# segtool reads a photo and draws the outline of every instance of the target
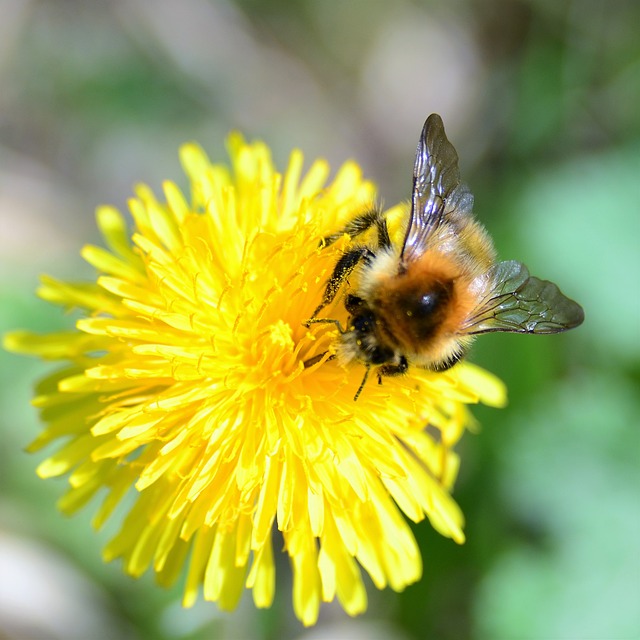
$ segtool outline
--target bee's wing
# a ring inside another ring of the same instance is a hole
[[[461,185],[458,164],[458,156],[453,146],[446,137],[442,120],[438,114],[431,114],[425,122],[417,148],[413,176],[413,186],[410,218],[402,246],[401,257],[406,261],[418,258],[425,252],[430,236],[446,218],[471,215],[473,196],[465,186]]]
[[[495,264],[483,277],[484,281],[482,285],[487,292],[475,311],[467,320],[464,327],[465,333],[476,334],[496,331],[540,334],[561,332],[579,326],[584,321],[584,311],[580,305],[563,295],[555,284],[530,276],[527,267],[518,261],[506,261]]]

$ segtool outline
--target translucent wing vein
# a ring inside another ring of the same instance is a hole
[[[577,326],[583,322],[584,312],[578,304],[564,295],[554,283],[531,276],[524,264],[515,261],[508,261],[495,264],[485,276],[485,287],[488,292],[481,301],[476,310],[466,322],[465,327],[466,332],[475,334],[496,331],[543,334],[560,332]]]

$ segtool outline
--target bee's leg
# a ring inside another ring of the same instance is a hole
[[[369,248],[362,246],[357,246],[343,254],[336,264],[332,274],[327,283],[322,300],[311,316],[312,321],[322,309],[333,301],[341,285],[362,259],[370,258],[374,256]],[[309,325],[311,321],[306,321],[305,325]]]
[[[303,323],[307,328],[312,324],[335,324],[339,332],[342,334],[346,333],[346,330],[342,326],[339,320],[335,319],[327,318],[317,318],[313,317]]]
[[[356,401],[360,395],[363,389],[368,378],[371,366],[371,365],[367,364],[366,367],[365,373],[362,380],[360,385],[357,390],[353,400]]]
[[[382,385],[382,376],[388,377],[400,375],[404,374],[408,369],[409,365],[407,360],[405,356],[401,356],[397,364],[389,364],[383,365],[379,367],[377,372],[378,376],[378,383]]]
[[[378,232],[378,240],[379,246],[384,247],[390,246],[390,240],[385,219],[382,211],[378,208],[371,208],[349,221],[340,231],[323,238],[321,245],[326,247],[332,244],[346,234],[352,239],[365,232],[370,229],[375,224]]]
[[[305,323],[307,327],[312,323],[335,324],[340,333],[345,333],[345,331],[342,327],[339,320],[323,318],[320,319],[314,318],[309,320]],[[310,367],[320,362],[327,353],[327,350],[302,362],[305,369]],[[336,358],[336,354],[332,354],[327,358],[327,362]]]

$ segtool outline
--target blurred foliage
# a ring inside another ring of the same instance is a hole
[[[523,259],[535,274],[555,281],[585,306],[587,321],[576,333],[553,337],[487,336],[479,340],[471,358],[504,378],[510,390],[511,407],[501,412],[479,407],[480,434],[468,434],[461,447],[462,467],[455,495],[466,513],[468,542],[460,547],[438,536],[425,522],[413,527],[424,553],[425,577],[401,595],[369,589],[371,604],[363,620],[348,620],[337,607],[325,607],[311,637],[357,635],[363,621],[383,625],[385,637],[477,640],[615,638],[640,638],[640,515],[639,486],[640,270],[640,110],[640,5],[634,0],[455,0],[451,3],[419,2],[278,0],[114,2],[0,0],[0,77],[0,252],[0,329],[54,330],[73,322],[31,296],[40,270],[61,277],[91,275],[76,253],[82,244],[97,239],[91,209],[105,201],[124,207],[134,180],[158,186],[163,178],[178,178],[177,146],[185,140],[198,139],[216,160],[224,158],[222,140],[231,127],[267,140],[281,165],[293,145],[329,159],[334,167],[351,156],[361,162],[387,204],[408,197],[413,151],[424,117],[440,111],[461,157],[463,176],[476,195],[476,213],[492,232],[501,257]],[[278,598],[271,611],[256,612],[248,597],[231,616],[204,602],[187,612],[179,608],[180,590],[161,591],[149,577],[135,582],[100,561],[100,548],[113,530],[90,534],[90,511],[69,521],[54,510],[63,485],[36,479],[36,459],[21,452],[38,431],[36,415],[28,406],[33,380],[45,371],[43,365],[2,353],[0,357],[1,455],[0,531],[47,546],[103,594],[87,625],[99,637],[163,638],[292,638],[306,635],[292,618],[286,565],[280,566]],[[7,622],[0,602],[0,636],[21,637]],[[79,630],[56,634],[51,626],[48,637],[82,637]],[[78,613],[85,604],[82,598],[69,605]]]

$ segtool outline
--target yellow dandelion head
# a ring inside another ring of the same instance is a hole
[[[244,587],[252,589],[255,605],[267,608],[273,601],[276,579],[272,543],[274,526],[281,532],[292,566],[294,611],[306,626],[315,623],[321,602],[337,598],[351,616],[365,610],[367,599],[361,575],[363,568],[376,586],[401,590],[421,577],[421,556],[404,515],[415,522],[427,517],[440,533],[462,543],[463,515],[449,494],[459,462],[452,448],[472,420],[466,405],[480,401],[498,406],[504,402],[504,388],[493,376],[465,362],[443,374],[411,369],[407,375],[369,382],[356,403],[354,399],[365,367],[331,359],[338,330],[332,324],[304,325],[319,303],[325,283],[348,239],[321,250],[318,241],[375,201],[375,190],[354,162],[345,163],[330,182],[327,163],[316,160],[303,176],[303,155],[295,150],[283,175],[275,170],[267,146],[229,137],[230,168],[212,164],[198,145],[184,145],[180,156],[191,186],[188,198],[171,182],[164,183],[164,197],[158,200],[147,186],[139,186],[129,204],[135,227],[132,235],[118,210],[102,206],[96,215],[108,248],[85,247],[81,255],[99,271],[96,283],[76,284],[44,278],[39,293],[46,300],[82,311],[75,331],[39,336],[19,331],[5,337],[6,348],[67,363],[39,384],[34,402],[47,426],[31,445],[31,451],[63,438],[60,448],[37,468],[42,478],[69,473],[70,488],[60,502],[64,512],[76,512],[100,490],[107,490],[93,522],[99,528],[133,486],[136,498],[118,533],[105,549],[105,559],[122,558],[126,571],[137,577],[152,567],[162,584],[171,584],[188,565],[184,604],[192,605],[199,592],[225,610],[235,607]],[[347,321],[339,299],[326,310],[330,318]]]

